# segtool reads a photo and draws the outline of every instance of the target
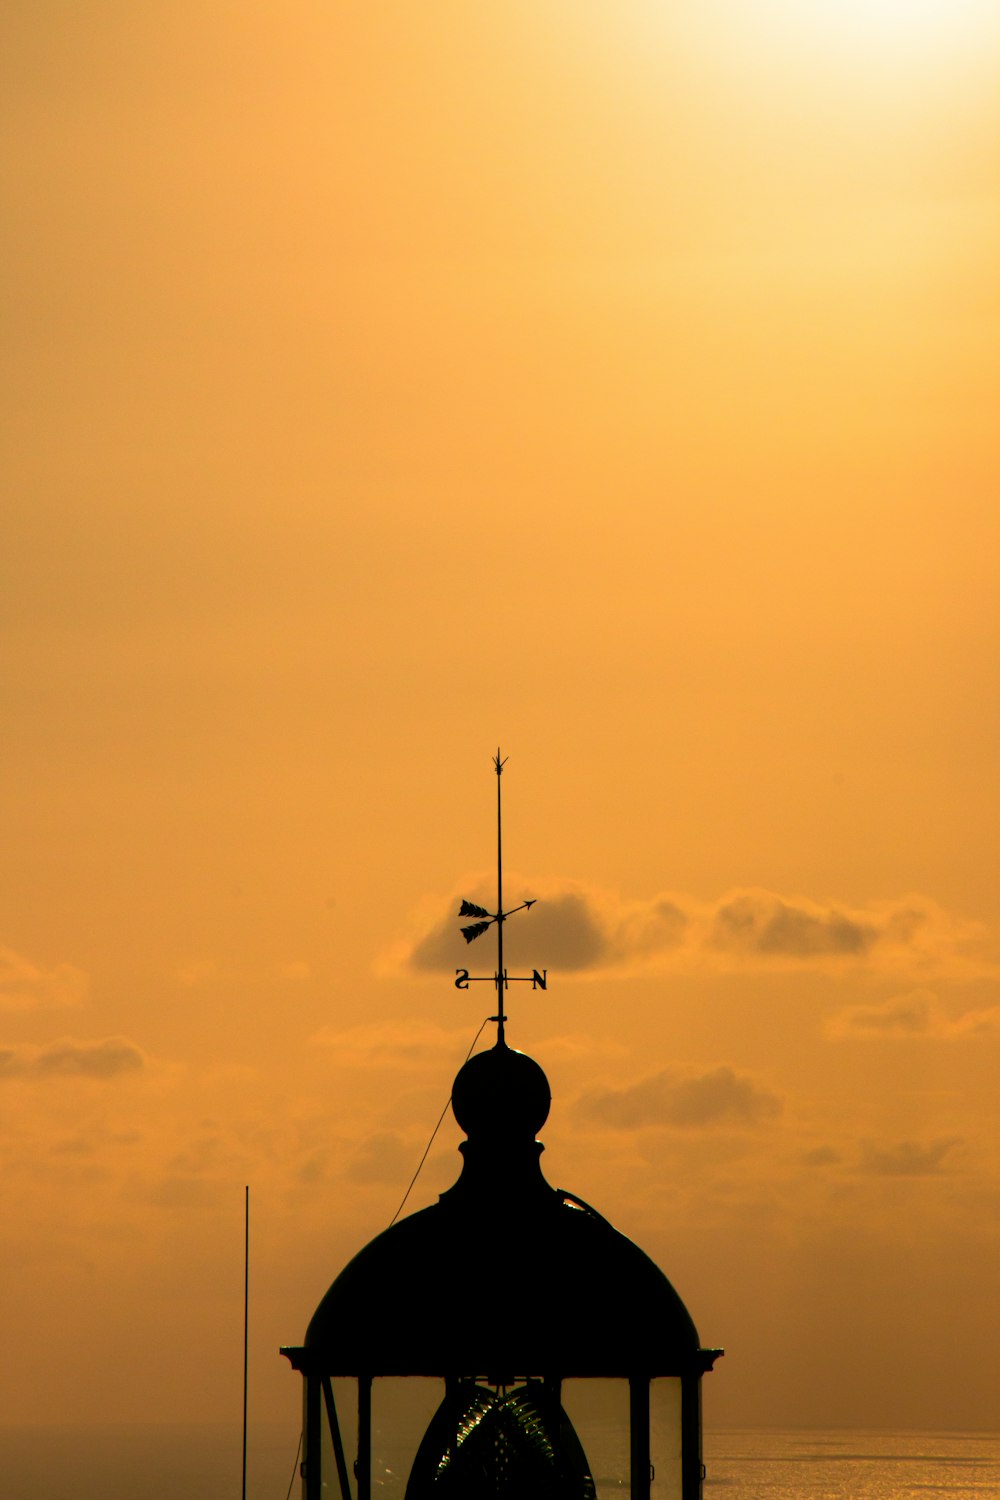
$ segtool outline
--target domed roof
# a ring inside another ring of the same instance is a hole
[[[501,1044],[467,1062],[454,1082],[453,1109],[469,1139],[460,1146],[465,1162],[460,1180],[433,1205],[391,1226],[360,1251],[338,1276],[318,1306],[307,1331],[302,1363],[331,1374],[439,1375],[460,1373],[493,1376],[557,1373],[562,1376],[668,1375],[706,1368],[707,1351],[700,1351],[697,1331],[680,1297],[654,1262],[592,1209],[546,1183],[537,1160],[543,1148],[533,1138],[548,1114],[550,1095],[546,1076],[533,1060]]]

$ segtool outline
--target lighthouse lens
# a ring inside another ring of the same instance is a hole
[[[570,1421],[551,1388],[538,1379],[508,1385],[491,1385],[470,1380],[455,1382],[432,1421],[419,1450],[406,1491],[406,1500],[598,1500],[584,1452]]]

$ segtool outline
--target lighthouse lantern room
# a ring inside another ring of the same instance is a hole
[[[337,1276],[312,1316],[303,1345],[282,1349],[304,1381],[303,1500],[642,1500],[698,1500],[702,1493],[701,1378],[722,1350],[702,1348],[693,1322],[677,1292],[653,1261],[581,1198],[550,1186],[541,1172],[539,1135],[552,1100],[546,1075],[534,1060],[506,1044],[504,1001],[502,870],[498,852],[498,907],[478,929],[496,924],[498,937],[496,1045],[467,1059],[453,1083],[452,1108],[465,1137],[460,1178],[436,1203],[396,1222],[359,1252]]]

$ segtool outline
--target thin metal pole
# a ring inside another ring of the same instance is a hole
[[[243,1399],[242,1471],[242,1500],[246,1500],[247,1476],[247,1423],[248,1401],[248,1283],[249,1261],[249,1185],[245,1186],[244,1301]]]

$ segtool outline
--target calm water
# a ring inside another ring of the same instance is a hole
[[[1000,1496],[1000,1436],[951,1433],[903,1433],[835,1430],[815,1431],[729,1430],[706,1433],[706,1500],[945,1500],[981,1500]],[[241,1476],[240,1434],[238,1428],[210,1426],[158,1427],[136,1425],[124,1427],[0,1428],[0,1500],[167,1500],[239,1500]],[[285,1500],[294,1466],[298,1432],[270,1426],[256,1431],[249,1456],[248,1500]]]
[[[806,1431],[734,1430],[706,1433],[705,1455],[708,1478],[705,1488],[706,1500],[865,1500],[933,1500],[934,1495],[957,1500],[1000,1496],[1000,1436],[953,1433],[910,1433],[837,1430]]]

